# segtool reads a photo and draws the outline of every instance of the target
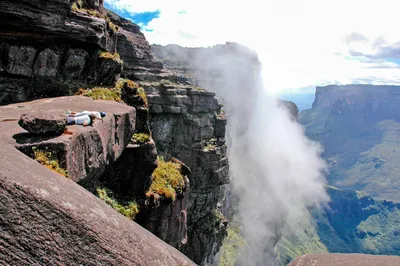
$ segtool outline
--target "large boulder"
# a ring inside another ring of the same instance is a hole
[[[38,110],[23,114],[22,114],[18,123],[19,125],[30,133],[34,134],[55,135],[60,135],[65,130],[66,126],[66,115],[59,112],[55,112],[51,110]]]

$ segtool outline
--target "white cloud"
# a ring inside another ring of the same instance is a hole
[[[370,54],[374,51],[371,43],[361,41],[353,43],[346,42],[348,36],[353,33],[361,34],[369,40],[383,39],[389,47],[400,40],[400,36],[397,31],[399,2],[395,0],[338,0],[334,1],[316,0],[305,0],[301,1],[291,0],[268,0],[264,1],[252,0],[234,2],[225,0],[214,1],[208,0],[199,1],[181,0],[170,1],[160,0],[139,1],[123,0],[105,0],[109,3],[132,12],[160,11],[160,17],[153,20],[144,28],[146,36],[150,43],[165,44],[175,43],[184,46],[207,46],[230,41],[236,41],[255,49],[263,62],[265,82],[271,90],[309,86],[331,82],[346,83],[373,78],[388,83],[400,83],[400,70],[396,68],[385,68],[379,69],[371,68],[369,63],[348,59],[349,49]]]

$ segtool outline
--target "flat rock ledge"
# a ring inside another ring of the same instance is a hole
[[[32,156],[33,154],[32,148],[35,147],[40,150],[44,150],[49,149],[59,160],[63,168],[67,169],[69,178],[83,185],[87,185],[99,178],[104,172],[108,164],[119,158],[129,141],[135,130],[136,114],[134,108],[127,105],[111,101],[93,100],[91,98],[80,96],[71,96],[55,98],[45,99],[0,107],[0,121],[5,121],[0,124],[0,128],[4,128],[4,131],[8,132],[9,138],[14,140],[15,147],[27,155]],[[65,113],[67,110],[79,112],[84,110],[97,111],[105,111],[107,114],[103,121],[99,120],[95,120],[93,126],[72,125],[67,127],[68,134],[62,134],[58,136],[49,136],[45,134],[39,134],[39,130],[34,134],[26,132],[13,121],[8,122],[6,121],[17,117],[21,114],[26,121],[35,121],[36,114],[44,119],[53,115],[60,120],[60,115],[64,114],[64,123],[66,119]]]
[[[45,99],[0,107],[0,144],[2,149],[0,159],[0,265],[155,265],[195,265],[191,260],[134,222],[123,216],[85,189],[74,182],[48,169],[15,148],[29,146],[30,141],[35,140],[37,144],[45,145],[49,144],[62,145],[71,153],[74,149],[68,150],[75,145],[86,145],[79,148],[83,151],[76,150],[74,155],[78,157],[92,149],[98,149],[99,157],[107,157],[105,161],[118,158],[124,149],[135,126],[135,110],[131,107],[113,102],[97,101],[79,96]],[[42,110],[55,111],[66,110],[100,110],[108,112],[105,122],[96,124],[92,127],[71,126],[67,128],[74,134],[41,139],[26,132],[17,124],[21,114],[31,110]]]

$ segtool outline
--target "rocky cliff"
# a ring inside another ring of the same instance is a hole
[[[397,136],[400,124],[400,107],[399,103],[400,95],[400,86],[349,85],[341,86],[332,85],[317,88],[313,108],[301,112],[299,118],[301,124],[305,127],[307,136],[320,142],[324,147],[323,155],[330,167],[330,173],[328,177],[330,184],[342,188],[364,190],[372,195],[381,199],[399,201],[398,187],[399,189],[398,174],[395,170],[399,156],[399,150]]]
[[[94,101],[88,97],[75,96],[45,99],[0,107],[0,144],[2,148],[0,155],[0,206],[1,250],[0,263],[4,265],[59,264],[112,265],[194,265],[189,259],[135,223],[118,213],[75,182],[95,182],[104,174],[106,167],[119,159],[135,127],[135,109],[129,106],[110,101]],[[107,111],[107,118],[103,121],[97,121],[92,127],[70,126],[60,135],[45,135],[44,125],[40,134],[36,134],[34,124],[44,123],[42,118],[50,119],[49,112],[54,120],[59,112],[63,114],[67,108],[102,109]],[[25,121],[22,125],[35,133],[29,133],[21,128],[17,122],[24,113],[34,115],[37,119],[32,121],[28,116],[22,116]],[[18,148],[28,154],[33,150],[35,161],[17,150]],[[66,167],[69,171],[59,171]],[[44,156],[49,156],[44,160],[40,160]],[[42,154],[36,154],[40,149]]]
[[[177,75],[164,67],[161,62],[154,59],[148,43],[138,26],[110,11],[104,9],[102,1],[77,0],[55,1],[1,1],[0,7],[0,105],[19,102],[19,104],[2,107],[1,123],[3,140],[23,153],[15,159],[25,154],[52,170],[87,189],[122,214],[135,221],[164,241],[182,251],[199,264],[210,264],[224,237],[227,221],[221,212],[226,211],[226,205],[220,203],[222,185],[229,182],[225,140],[225,129],[226,121],[214,94],[193,86],[183,86],[177,83]],[[147,233],[134,233],[138,226],[132,222],[135,229],[122,230],[124,234],[133,234],[124,237],[112,230],[103,235],[114,234],[110,243],[104,244],[101,239],[90,240],[102,247],[111,244],[115,249],[129,241],[137,247],[129,251],[123,259],[110,260],[109,264],[170,265],[184,265],[193,263],[175,250],[166,247]],[[65,114],[66,110],[79,111],[84,109],[106,111],[106,117],[89,127],[75,126],[65,127]],[[43,259],[32,250],[21,256],[21,261]],[[49,198],[49,215],[57,210],[58,203],[52,194]],[[97,218],[95,234],[110,225]],[[81,248],[65,259],[83,256],[85,249]],[[137,250],[141,248],[148,250],[161,249],[151,255]],[[118,223],[123,217],[114,213],[112,222]],[[26,219],[26,226],[35,226],[35,219]],[[6,232],[13,232],[5,220],[2,225]],[[48,256],[49,260],[62,253],[54,252]],[[108,258],[98,250],[100,261]],[[100,100],[93,101],[89,98],[72,94],[79,94]],[[111,254],[122,251],[105,249]],[[30,189],[35,189],[36,183],[28,184]],[[66,215],[74,215],[74,206]],[[2,204],[2,211],[7,212],[7,205]],[[49,98],[31,102],[26,101],[40,98]],[[79,257],[77,263],[87,263]],[[27,189],[26,196],[34,198]],[[7,246],[7,250],[13,250],[13,246]],[[20,125],[31,133],[23,131]],[[71,219],[81,219],[79,215]],[[164,255],[164,250],[172,255]]]

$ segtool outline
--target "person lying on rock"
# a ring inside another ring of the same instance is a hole
[[[87,126],[92,125],[94,121],[96,118],[96,116],[92,115],[83,115],[75,117],[73,116],[67,116],[67,125],[80,125]]]
[[[106,112],[90,111],[84,110],[86,111],[78,112],[79,113],[74,112],[70,112],[68,116],[77,117],[87,115],[91,115],[98,119],[102,120],[106,115]]]

